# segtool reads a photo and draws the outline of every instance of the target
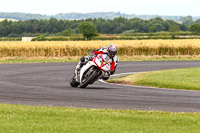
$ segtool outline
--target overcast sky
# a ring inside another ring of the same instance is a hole
[[[200,16],[200,0],[186,0],[188,1],[180,0],[1,0],[0,5],[0,12],[14,12],[35,13],[53,15],[57,14],[58,13],[67,13],[76,12],[80,13],[97,12],[119,12],[128,14],[147,15],[182,15],[184,16],[189,15],[196,16]]]

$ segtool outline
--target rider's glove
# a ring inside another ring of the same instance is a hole
[[[85,57],[83,57],[79,60],[82,62],[85,62]]]
[[[110,70],[110,75],[113,75],[115,72],[116,71]]]

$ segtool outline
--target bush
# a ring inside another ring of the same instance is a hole
[[[1,39],[0,37],[0,41],[21,41],[23,39],[21,38],[16,38],[6,37],[2,37]]]
[[[167,36],[129,36],[113,37],[97,37],[89,38],[86,40],[82,37],[65,37],[61,36],[55,37],[48,37],[40,36],[36,38],[32,39],[32,41],[79,41],[96,40],[140,40],[157,39],[200,39],[200,37],[196,36],[186,37],[179,37],[175,35],[169,35]]]
[[[68,41],[71,39],[68,37],[61,37],[63,36],[59,37],[60,36],[56,37],[48,37],[40,36],[31,40],[34,41]]]

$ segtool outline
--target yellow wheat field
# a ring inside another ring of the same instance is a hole
[[[57,41],[53,42],[46,41],[38,42],[0,42],[0,57],[51,57],[74,56],[83,56],[89,54],[89,51],[92,50],[97,49],[103,46],[107,46],[110,44],[116,44],[118,47],[118,55],[126,55],[130,56],[137,55],[167,55],[171,56],[180,55],[199,55],[200,53],[200,40],[194,39],[196,40],[128,40],[100,41],[69,41],[61,42]]]

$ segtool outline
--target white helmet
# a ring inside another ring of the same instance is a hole
[[[108,48],[108,54],[110,57],[114,57],[117,53],[117,46],[113,44],[110,44]]]

